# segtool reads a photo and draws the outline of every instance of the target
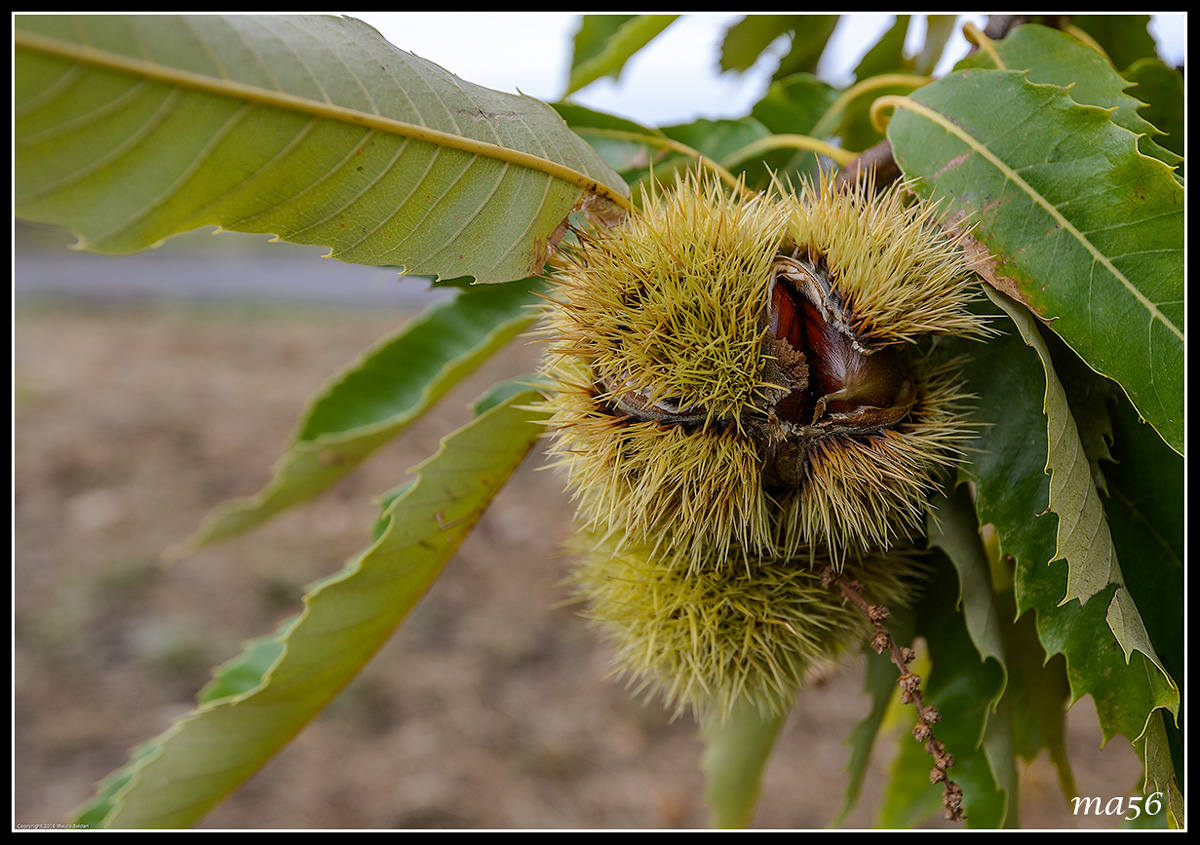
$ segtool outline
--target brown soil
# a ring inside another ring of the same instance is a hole
[[[307,396],[335,371],[406,318],[400,312],[232,306],[49,304],[25,301],[15,318],[15,824],[59,823],[92,794],[93,783],[126,761],[128,750],[186,712],[212,667],[295,611],[304,585],[339,569],[364,543],[376,509],[371,498],[393,486],[468,414],[467,403],[493,380],[527,371],[536,353],[520,343],[509,348],[400,439],[325,496],[251,534],[162,569],[155,556],[190,533],[208,509],[229,496],[252,494],[265,482]],[[658,704],[636,701],[608,673],[608,652],[564,599],[565,562],[556,551],[571,515],[557,476],[536,470],[536,458],[520,471],[408,621],[351,686],[270,764],[201,823],[210,828],[669,828],[705,826],[699,744],[690,718],[670,721]],[[822,828],[836,816],[844,784],[847,732],[869,709],[859,693],[861,666],[852,664],[800,698],[770,764],[755,825],[767,828]],[[1118,739],[1103,751],[1089,700],[1072,711],[1070,745],[1080,789],[1086,795],[1124,795],[1140,769],[1126,741]],[[1117,826],[1114,819],[1073,819],[1044,759],[1025,773],[1021,806],[1026,827]],[[847,826],[871,827],[887,761],[880,759]]]

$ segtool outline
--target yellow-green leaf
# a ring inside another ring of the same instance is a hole
[[[393,632],[428,587],[532,445],[539,432],[535,413],[521,409],[537,396],[530,390],[491,408],[443,441],[439,452],[414,469],[419,479],[387,507],[382,534],[338,573],[314,585],[305,598],[302,615],[283,626],[275,639],[281,648],[255,640],[246,655],[275,651],[278,657],[257,683],[240,682],[221,695],[214,693],[155,740],[143,745],[133,760],[102,784],[99,796],[79,812],[80,817],[107,827],[168,828],[190,826],[242,783],[284,745],[346,685]]]
[[[395,48],[367,25],[349,18],[302,16],[18,16],[15,37],[15,192],[19,216],[64,226],[79,234],[81,248],[112,254],[139,251],[183,230],[209,225],[240,231],[273,233],[281,240],[326,245],[342,261],[400,267],[411,273],[496,282],[538,274],[572,208],[592,194],[628,207],[625,184],[546,104],[529,97],[492,91],[462,80],[436,65]]]
[[[453,301],[437,304],[392,336],[384,339],[334,379],[314,397],[284,455],[276,463],[272,480],[257,494],[224,502],[211,512],[193,536],[167,554],[171,559],[248,531],[275,515],[316,496],[356,468],[377,449],[398,435],[456,384],[537,318],[528,306],[535,302],[535,280],[519,283],[462,290]]]

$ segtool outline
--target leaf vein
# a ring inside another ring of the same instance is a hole
[[[1164,314],[1113,265],[1111,261],[1040,193],[1036,190],[1006,163],[956,123],[940,113],[920,102],[906,97],[893,99],[896,103],[924,117],[958,138],[970,148],[977,152],[1014,183],[1047,214],[1075,237],[1110,274],[1138,301],[1151,313],[1153,319],[1160,321],[1182,342],[1182,331]]]

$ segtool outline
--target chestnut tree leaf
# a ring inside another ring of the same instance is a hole
[[[913,62],[906,58],[904,48],[908,33],[911,15],[897,15],[893,24],[864,55],[854,70],[855,81],[862,81],[877,75],[894,71],[910,70]]]
[[[896,695],[898,673],[888,654],[877,654],[868,646],[863,646],[867,662],[864,680],[864,694],[872,704],[868,714],[856,724],[847,740],[851,753],[846,769],[847,781],[842,804],[832,826],[839,827],[858,801],[867,772],[875,742],[881,731],[891,701]],[[887,626],[890,634],[896,642],[908,646],[913,642],[914,618],[910,608],[895,607],[888,619]]]
[[[1157,711],[1148,726],[1146,733],[1140,742],[1145,768],[1145,778],[1142,791],[1144,795],[1158,794],[1167,817],[1168,827],[1172,829],[1183,829],[1185,821],[1184,799],[1178,783],[1172,772],[1175,767],[1171,759],[1166,721],[1161,711]]]
[[[997,336],[982,348],[973,343],[969,349],[972,359],[964,368],[968,388],[979,397],[974,415],[981,425],[979,438],[972,444],[971,462],[960,471],[977,485],[976,507],[980,524],[990,523],[996,527],[1001,554],[1011,554],[1015,560],[1014,587],[1017,613],[1036,611],[1038,636],[1048,656],[1062,653],[1066,659],[1072,702],[1085,695],[1092,695],[1105,738],[1124,733],[1131,741],[1140,736],[1157,707],[1178,712],[1180,690],[1157,658],[1140,648],[1138,627],[1145,629],[1145,622],[1109,618],[1115,593],[1126,589],[1139,610],[1139,618],[1156,611],[1137,578],[1128,575],[1129,585],[1110,583],[1083,605],[1077,599],[1064,603],[1070,562],[1056,559],[1059,514],[1049,510],[1051,481],[1045,474],[1049,454],[1048,419],[1043,407],[1047,391],[1047,368],[1035,350],[1026,346],[1019,332]],[[1160,568],[1165,562],[1161,556],[1147,556],[1145,548],[1116,546],[1117,560],[1124,555],[1133,569]],[[1016,304],[1009,304],[1005,311],[1032,324],[1029,313]],[[1159,596],[1157,601],[1183,600],[1181,594],[1173,598]],[[1128,605],[1124,597],[1116,603],[1123,611]],[[1110,623],[1121,631],[1120,642]]]
[[[570,102],[559,102],[552,105],[571,129],[587,141],[628,183],[633,184],[647,177],[651,167],[660,178],[665,170],[677,165],[686,166],[694,161],[677,141],[670,138],[660,129],[645,126],[625,118],[594,110]]]
[[[726,29],[721,45],[720,66],[721,70],[745,71],[752,67],[767,48],[778,39],[792,32],[799,23],[803,23],[803,17],[792,15],[747,15]]]
[[[1002,294],[988,290],[990,298],[1011,316],[1026,344],[1036,351],[1042,363],[1046,384],[1043,406],[1047,421],[1048,451],[1046,472],[1050,477],[1048,510],[1057,514],[1056,551],[1050,562],[1064,560],[1068,562],[1067,589],[1059,605],[1078,599],[1082,605],[1110,584],[1118,585],[1110,604],[1107,616],[1109,626],[1128,660],[1135,649],[1143,653],[1170,680],[1153,647],[1139,613],[1126,588],[1102,502],[1065,393],[1058,379],[1050,353],[1031,315]]]
[[[1139,110],[1143,117],[1164,135],[1160,139],[1161,145],[1179,156],[1183,156],[1185,137],[1183,74],[1155,57],[1140,59],[1126,69],[1123,75],[1137,86],[1129,91],[1140,102],[1146,105]],[[1182,175],[1183,165],[1181,160],[1178,174]]]
[[[800,73],[772,82],[763,98],[752,107],[750,116],[762,124],[775,136],[807,136],[822,140],[835,134],[841,114],[831,115],[831,109],[839,98],[839,91],[812,74]],[[816,152],[806,149],[781,149],[766,154],[762,163],[782,180],[816,176],[820,163]]]
[[[1034,83],[1049,83],[1069,88],[1071,98],[1077,103],[1110,109],[1112,122],[1137,134],[1138,150],[1157,159],[1172,167],[1182,164],[1182,156],[1160,145],[1157,138],[1165,133],[1153,124],[1139,111],[1150,101],[1139,99],[1140,90],[1135,82],[1118,74],[1106,57],[1061,31],[1038,25],[1025,25],[1015,29],[1004,39],[992,43],[992,51],[980,50],[957,65],[955,69],[992,68],[1028,71],[1027,78]],[[1182,90],[1178,90],[1177,105],[1182,112]],[[1003,64],[997,67],[994,56]]]
[[[542,428],[534,420],[545,419],[525,407],[538,395],[528,390],[490,409],[442,441],[439,451],[414,469],[418,480],[386,507],[384,528],[376,540],[338,573],[313,585],[305,597],[303,611],[271,637],[250,642],[245,656],[225,665],[202,703],[159,736],[138,749],[130,763],[103,782],[95,799],[76,813],[96,825],[118,828],[177,828],[193,824],[253,774],[334,698],[383,644],[423,594],[534,443]],[[252,677],[227,687],[224,676],[235,667],[249,667]],[[255,654],[275,657],[260,678],[254,679]]]
[[[110,254],[137,252],[181,231],[207,225],[327,246],[331,257],[353,263],[396,266],[410,273],[493,282],[521,279],[540,272],[571,210],[590,195],[627,205],[627,187],[587,144],[567,128],[549,106],[528,96],[500,93],[464,81],[438,66],[396,48],[360,20],[322,16],[86,16],[18,16],[15,20],[15,205],[19,217],[66,226],[80,236],[80,248]]]
[[[752,107],[751,116],[775,134],[809,134],[815,130],[820,120],[837,100],[840,92],[816,76],[806,73],[799,73],[771,83],[763,97]]]
[[[566,95],[569,95],[606,76],[618,78],[626,62],[676,20],[679,15],[583,15],[580,28],[575,37],[571,70]]]
[[[925,40],[921,50],[914,60],[914,71],[919,74],[932,74],[941,59],[946,43],[954,32],[957,19],[956,15],[932,15],[926,15],[926,27]]]
[[[352,471],[377,449],[398,435],[455,385],[537,319],[530,307],[537,301],[535,279],[520,283],[464,289],[451,301],[434,305],[393,335],[379,342],[329,383],[311,400],[284,455],[276,462],[272,480],[257,495],[227,501],[214,509],[192,537],[166,554],[169,560],[188,554],[208,544],[236,536],[317,495]]]
[[[748,826],[761,791],[762,774],[787,715],[764,717],[756,707],[744,705],[738,707],[724,720],[713,718],[701,726],[705,747],[701,766],[706,775],[705,798],[712,811],[712,826],[716,828],[743,828]]]
[[[1109,14],[1089,15],[1072,15],[1070,23],[1087,33],[1105,52],[1110,62],[1119,70],[1123,70],[1139,58],[1157,56],[1157,45],[1149,30],[1151,15]]]
[[[961,70],[901,98],[886,98],[897,109],[887,129],[896,160],[919,194],[939,198],[950,219],[974,228],[972,234],[990,250],[993,276],[1006,276],[1026,306],[1047,322],[1090,367],[1116,380],[1142,415],[1176,451],[1183,451],[1183,190],[1167,165],[1139,153],[1135,133],[1112,122],[1109,109],[1078,104],[1063,86],[1031,83],[1023,70]]]
[[[931,500],[932,510],[927,521],[927,534],[929,545],[939,547],[953,564],[958,577],[959,593],[955,606],[962,608],[965,626],[981,660],[994,660],[1001,669],[1003,678],[1000,693],[1007,683],[1006,658],[998,610],[993,593],[987,557],[980,540],[974,509],[964,489],[956,489],[949,494],[939,493]],[[993,706],[1000,700],[998,695],[993,701]]]

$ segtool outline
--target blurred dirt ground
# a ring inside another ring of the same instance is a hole
[[[518,341],[405,434],[325,496],[251,534],[162,569],[155,556],[193,531],[207,510],[227,497],[253,494],[265,483],[307,398],[331,375],[410,315],[384,309],[72,303],[22,299],[15,312],[14,823],[61,822],[92,794],[94,782],[125,762],[129,750],[185,713],[214,666],[297,610],[304,585],[337,570],[366,543],[376,495],[391,488],[469,414],[467,404],[493,381],[530,370],[537,350]],[[556,550],[571,514],[559,480],[535,455],[514,478],[408,621],[351,686],[273,761],[201,823],[206,828],[692,828],[705,826],[699,744],[690,717],[672,722],[657,703],[643,704],[608,676],[608,652],[566,601],[565,562]],[[765,828],[818,828],[830,824],[840,805],[848,752],[842,741],[869,706],[859,694],[861,665],[852,663],[800,698],[772,758],[754,825]],[[1070,748],[1081,793],[1120,796],[1135,787],[1139,766],[1126,740],[1117,737],[1103,752],[1090,699],[1071,712]],[[1116,827],[1115,819],[1073,817],[1044,758],[1027,769],[1022,784],[1022,824],[1032,827]],[[871,827],[888,757],[884,743],[848,827]]]

